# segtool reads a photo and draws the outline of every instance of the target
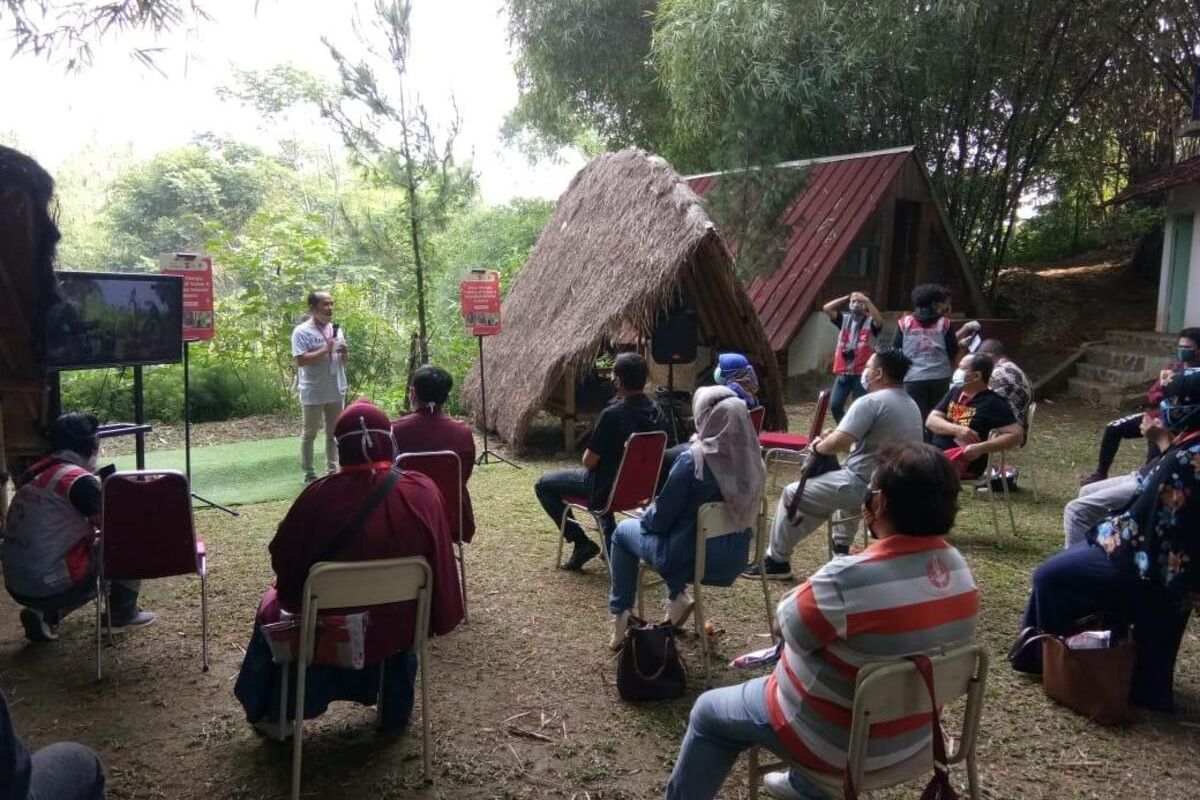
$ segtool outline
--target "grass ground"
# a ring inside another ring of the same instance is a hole
[[[481,531],[468,552],[472,622],[432,645],[431,675],[436,781],[432,788],[421,787],[419,733],[384,740],[373,734],[371,709],[340,705],[307,729],[304,789],[308,798],[563,798],[613,800],[661,797],[700,681],[694,678],[688,696],[675,702],[630,706],[615,696],[613,655],[604,647],[608,620],[603,566],[570,576],[550,569],[556,537],[531,495],[536,475],[563,462],[536,458],[519,471],[500,464],[479,469],[471,484]],[[86,610],[66,620],[54,646],[25,644],[10,600],[0,601],[0,679],[19,729],[32,745],[70,737],[90,744],[111,764],[113,798],[286,798],[290,750],[257,737],[246,724],[231,691],[259,596],[272,578],[265,548],[287,503],[247,505],[237,520],[206,510],[197,515],[211,554],[212,671],[202,674],[199,664],[199,592],[195,580],[171,579],[147,583],[144,605],[161,613],[160,622],[105,649],[106,679],[95,684],[90,618]],[[1192,632],[1185,638],[1176,679],[1179,710],[1174,716],[1148,715],[1129,728],[1103,729],[1047,701],[1038,686],[1010,672],[1003,659],[1023,607],[1031,569],[1061,544],[1061,511],[1079,472],[1090,466],[1104,413],[1065,404],[1044,406],[1021,482],[1037,481],[1043,495],[1037,503],[1026,490],[1016,500],[1020,536],[994,535],[985,501],[965,494],[954,540],[974,570],[983,597],[979,635],[993,657],[979,751],[985,797],[1069,800],[1089,798],[1190,799],[1200,794],[1200,645]],[[731,589],[710,591],[711,617],[725,632],[715,646],[722,660],[766,643],[762,597],[757,584],[740,582]],[[825,561],[825,543],[815,536],[803,545],[793,564],[804,575]],[[693,676],[700,675],[697,641],[689,630],[681,645]],[[722,797],[745,798],[744,765],[739,764]],[[727,685],[745,677],[716,667],[713,682]],[[1131,467],[1138,456],[1132,443],[1123,451],[1121,465]],[[886,798],[916,797],[919,787],[877,795]]]
[[[211,501],[225,505],[240,505],[295,498],[298,493],[300,472],[297,436],[193,448],[191,461],[193,489]],[[184,470],[185,458],[183,449],[151,450],[146,455],[146,468]],[[112,459],[120,470],[135,469],[135,458],[130,454]],[[323,460],[321,445],[317,445],[316,457]]]

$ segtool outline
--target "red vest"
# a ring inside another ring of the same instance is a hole
[[[839,331],[837,344],[834,355],[833,370],[834,374],[861,374],[875,348],[874,320],[869,316],[865,316],[858,330],[856,340],[851,344],[850,337],[851,325],[844,323]],[[853,365],[848,369],[843,352],[852,347],[854,351]]]

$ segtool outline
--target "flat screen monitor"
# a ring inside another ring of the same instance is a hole
[[[56,271],[61,299],[50,308],[46,321],[46,361],[49,370],[89,369],[102,367],[174,363],[182,360],[182,278],[176,276],[129,273],[107,273]]]

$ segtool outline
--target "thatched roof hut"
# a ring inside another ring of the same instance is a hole
[[[510,288],[502,307],[503,333],[485,340],[488,422],[507,442],[520,449],[536,413],[544,409],[555,411],[574,429],[574,391],[577,377],[589,372],[600,349],[629,329],[648,340],[659,317],[685,295],[695,304],[700,343],[712,349],[743,351],[758,369],[769,428],[785,427],[781,374],[755,310],[732,268],[731,256],[695,193],[664,159],[633,149],[598,157],[577,174],[557,204],[527,263]],[[480,418],[479,376],[477,363],[464,381],[462,399]]]
[[[40,433],[47,420],[47,385],[43,355],[44,312],[56,295],[53,260],[59,233],[50,215],[53,189],[52,177],[31,158],[15,150],[0,145],[0,495],[5,471],[20,471],[28,461],[44,452],[45,444]],[[4,503],[0,497],[0,514]]]

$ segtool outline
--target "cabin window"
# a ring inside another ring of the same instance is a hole
[[[877,221],[873,218],[863,229],[847,251],[839,268],[838,276],[848,278],[865,278],[876,273],[879,256],[879,231]]]

